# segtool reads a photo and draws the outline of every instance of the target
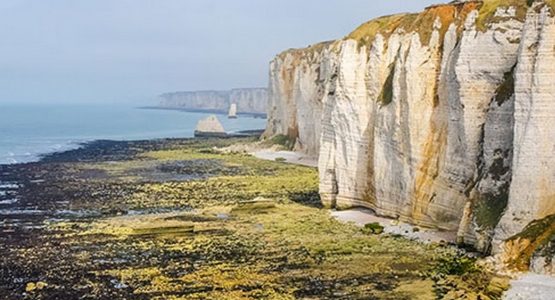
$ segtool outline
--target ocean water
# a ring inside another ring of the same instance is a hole
[[[7,164],[36,161],[44,154],[78,148],[80,143],[99,139],[122,140],[135,140],[161,138],[176,138],[193,137],[196,123],[211,114],[205,113],[142,109],[121,105],[116,106],[110,105],[0,105],[0,164]],[[237,119],[229,119],[224,115],[217,115],[227,132],[261,129],[265,127],[266,120],[258,118],[246,117],[241,117]]]

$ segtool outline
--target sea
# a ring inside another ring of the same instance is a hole
[[[0,164],[10,164],[32,162],[40,159],[41,155],[78,148],[83,143],[95,140],[137,140],[167,138],[184,138],[193,137],[196,125],[199,120],[212,114],[209,113],[176,111],[170,110],[143,109],[127,105],[94,105],[82,104],[78,105],[60,104],[53,105],[21,104],[0,104]],[[247,130],[256,130],[265,128],[266,119],[242,116],[236,119],[228,119],[226,115],[217,115],[226,131],[230,133]]]

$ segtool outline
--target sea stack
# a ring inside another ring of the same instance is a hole
[[[230,106],[228,113],[228,118],[231,119],[236,119],[237,117],[237,105],[236,103],[232,103]]]
[[[204,119],[200,120],[197,124],[194,134],[195,137],[223,137],[227,136],[224,128],[218,119],[215,115],[211,115]]]

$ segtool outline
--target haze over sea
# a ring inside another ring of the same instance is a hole
[[[80,143],[101,139],[118,140],[135,140],[165,138],[181,138],[192,137],[197,121],[211,114],[205,113],[159,110],[140,109],[127,105],[107,105],[83,104],[79,105],[61,104],[36,105],[26,104],[0,104],[0,164],[9,164],[36,161],[44,154],[78,148]],[[248,117],[241,117],[237,119],[228,119],[225,115],[218,116],[227,132],[234,132],[244,130],[263,129],[265,125],[265,120]]]

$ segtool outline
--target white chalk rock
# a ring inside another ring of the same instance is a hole
[[[196,127],[195,132],[195,137],[221,137],[227,135],[224,128],[218,119],[215,115],[211,115],[206,118],[199,121]]]

